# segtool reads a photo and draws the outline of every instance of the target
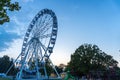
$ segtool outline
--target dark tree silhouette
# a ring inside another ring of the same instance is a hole
[[[0,73],[6,73],[9,68],[13,63],[13,59],[10,59],[10,57],[6,55],[0,58]],[[14,75],[12,76],[16,75],[16,74],[18,70],[19,69],[15,68],[15,64],[9,72],[8,75]]]
[[[99,49],[97,45],[88,44],[84,44],[82,45],[77,49],[76,50],[71,56],[71,59],[67,66],[67,69],[71,71],[73,75],[81,76],[85,74],[87,74],[91,71],[105,70],[110,66],[116,66],[118,63],[116,60],[115,61],[111,55],[107,55],[106,53]]]

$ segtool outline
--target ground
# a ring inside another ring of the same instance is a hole
[[[10,80],[12,79],[4,78],[0,78],[0,80]]]

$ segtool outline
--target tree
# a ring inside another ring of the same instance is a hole
[[[14,10],[18,11],[21,7],[20,7],[18,2],[12,3],[11,4],[11,0],[0,0],[0,23],[1,25],[5,23],[5,22],[9,22],[10,20],[10,19],[7,12],[10,11],[16,11]]]
[[[6,55],[4,55],[4,56],[0,58],[0,73],[6,73],[7,71],[13,63],[13,59],[10,59],[10,57]],[[17,71],[18,71],[16,67],[15,69],[15,64],[9,72],[8,75],[16,75]]]
[[[111,55],[107,55],[106,53],[99,49],[97,45],[88,44],[84,44],[82,45],[77,49],[76,50],[71,56],[71,59],[67,66],[67,70],[71,70],[70,71],[73,75],[80,76],[81,76],[90,72],[91,71],[95,71],[108,70],[106,69],[110,66],[116,66],[118,63],[116,60],[115,61]]]
[[[4,55],[1,59],[0,57],[0,73],[4,73],[7,72],[8,68],[10,64],[10,58],[9,57],[5,55],[5,57]]]

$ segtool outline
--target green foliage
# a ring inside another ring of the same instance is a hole
[[[12,79],[6,78],[0,78],[0,80],[10,80]]]
[[[8,68],[10,65],[10,58],[7,56],[2,56],[4,57],[0,58],[0,73],[5,73],[8,69]]]
[[[9,68],[13,63],[13,59],[11,59],[6,55],[0,58],[0,73],[6,73]],[[14,65],[10,71],[9,71],[8,75],[16,75],[17,71],[17,67],[16,69]]]
[[[99,49],[97,45],[88,44],[84,44],[82,45],[77,49],[76,50],[71,56],[71,59],[69,63],[68,64],[67,69],[69,69],[73,75],[81,76],[82,75],[89,73],[91,71],[97,71],[108,70],[106,69],[110,66],[117,66],[118,62],[116,60],[115,61],[111,55],[107,55],[106,53]]]
[[[0,0],[0,23],[1,25],[5,23],[5,22],[9,22],[10,20],[10,19],[7,12],[9,11],[13,11],[17,10],[17,12],[20,8],[20,7],[18,2],[12,3],[11,4],[11,0]]]

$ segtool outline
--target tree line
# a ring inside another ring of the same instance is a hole
[[[108,77],[108,74],[113,76],[113,75],[116,76],[114,75],[120,76],[120,68],[118,66],[118,61],[113,58],[113,56],[109,55],[101,50],[99,48],[97,45],[88,44],[84,44],[82,45],[78,48],[75,51],[70,57],[71,57],[70,60],[67,65],[65,69],[63,70],[64,69],[58,66],[55,66],[59,74],[63,72],[65,72],[69,71],[71,75],[73,75],[75,77],[90,76],[94,77],[97,76],[102,77],[106,75],[106,73]],[[12,64],[14,64],[13,61],[13,59],[6,55],[0,58],[0,73],[4,73],[7,72],[7,71]],[[14,65],[10,71],[9,71],[8,75],[12,75],[13,76],[17,74],[18,70],[18,68]],[[54,72],[51,67],[49,63],[50,62],[46,63],[46,67],[48,72],[49,77],[51,73],[55,73]]]
[[[8,55],[4,55],[3,57],[0,57],[0,73],[6,73],[9,69],[11,66],[12,64],[13,66],[10,70],[7,75],[14,76],[16,76],[19,70],[19,69],[16,65],[15,67],[14,59],[9,57]],[[52,65],[51,67],[49,62],[45,64],[47,71],[49,77],[51,73],[55,73],[53,69],[52,70]],[[59,74],[63,72],[63,68],[60,68],[60,67],[56,65],[55,67]],[[40,70],[41,74],[44,75],[44,72]],[[39,66],[40,66],[40,65],[39,64]]]

